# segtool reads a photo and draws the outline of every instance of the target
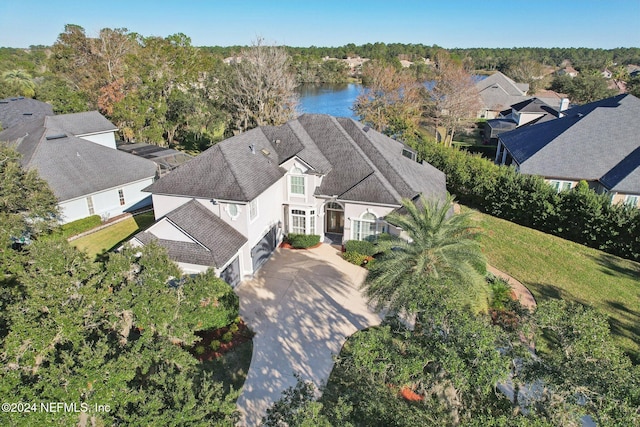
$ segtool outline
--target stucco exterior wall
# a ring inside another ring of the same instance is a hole
[[[192,197],[173,196],[165,195],[153,194],[153,202],[155,218],[157,220],[161,218],[170,212],[192,200]]]
[[[147,231],[151,233],[160,239],[164,239],[169,240],[187,242],[193,242],[193,239],[190,238],[171,224],[165,219],[161,219],[161,220],[152,225]]]
[[[149,194],[140,190],[150,185],[153,181],[153,177],[149,178],[118,187],[113,188],[83,196],[78,198],[65,201],[59,203],[62,215],[62,223],[66,223],[92,215],[89,210],[87,198],[91,197],[94,211],[93,214],[101,216],[105,219],[122,214],[129,208],[145,199],[149,197]],[[125,201],[124,206],[120,204],[119,190],[123,191]]]
[[[351,240],[353,239],[352,228],[352,222],[354,219],[358,220],[364,213],[369,212],[375,214],[379,221],[382,221],[384,217],[395,209],[395,207],[379,206],[351,203],[345,203],[345,213],[344,234],[343,241]]]
[[[282,188],[286,179],[282,178],[257,197],[257,216],[251,221],[249,205],[246,205],[244,212],[248,230],[247,236],[248,240],[248,246],[252,247],[275,225],[284,223],[283,196]]]

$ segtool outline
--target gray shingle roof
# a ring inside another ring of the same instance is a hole
[[[607,188],[612,191],[625,193],[640,194],[640,146],[623,159],[600,179],[600,182]]]
[[[487,109],[494,111],[501,111],[510,106],[522,101],[531,98],[525,95],[528,89],[527,85],[517,84],[512,80],[500,72],[496,72],[485,79],[481,80],[476,83],[476,87],[478,91],[483,103]]]
[[[16,148],[22,155],[21,164],[28,169],[35,169],[43,179],[47,182],[60,202],[155,176],[156,167],[153,162],[73,136],[68,130],[50,127],[50,117],[39,117],[0,132],[0,140]],[[47,138],[55,135],[64,137],[48,140]]]
[[[217,144],[182,165],[150,186],[146,190],[156,194],[182,195],[200,198],[207,198],[247,202],[255,198],[284,175],[285,171],[279,167],[275,149],[259,127]],[[262,153],[263,148],[271,154],[267,156]]]
[[[597,180],[605,176],[619,164],[616,176],[623,170],[631,172],[633,168],[627,163],[621,163],[627,157],[637,160],[637,156],[630,156],[640,145],[640,100],[634,96],[625,94],[570,109],[564,112],[565,117],[517,129],[500,135],[500,139],[519,165],[522,173],[539,175],[547,177],[574,179]],[[622,182],[622,177],[614,179],[612,174],[608,180]],[[634,192],[640,192],[640,188],[636,188]]]
[[[7,129],[18,124],[26,122],[38,117],[48,116],[52,116],[54,113],[51,105],[34,99],[26,98],[9,98],[0,100],[0,128]]]
[[[157,194],[185,195],[193,197],[240,201],[246,202],[252,200],[283,176],[286,172],[278,166],[295,155],[313,168],[315,172],[324,175],[320,186],[314,191],[317,196],[336,196],[344,200],[389,204],[400,204],[401,198],[412,198],[420,192],[429,197],[443,197],[445,193],[445,178],[443,173],[427,164],[420,164],[402,155],[404,145],[371,129],[365,131],[363,125],[347,118],[337,119],[328,115],[306,114],[281,126],[257,128],[219,143],[146,189]],[[270,152],[268,156],[260,152],[263,148]],[[256,153],[251,154],[250,145],[254,146]]]
[[[168,250],[169,257],[179,262],[201,265],[206,265],[219,268],[225,265],[240,249],[248,240],[236,230],[203,206],[199,202],[192,200],[166,215],[166,219],[177,228],[197,242],[185,242],[163,239],[159,239],[149,231],[140,232],[135,237],[146,245],[153,240]]]
[[[47,127],[52,128],[63,129],[75,136],[80,136],[103,132],[118,131],[117,127],[103,116],[97,111],[92,111],[88,112],[84,112],[52,116],[48,118]]]

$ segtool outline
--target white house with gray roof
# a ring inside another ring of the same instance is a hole
[[[640,208],[640,100],[631,94],[623,94],[587,104],[564,111],[562,117],[503,133],[499,137],[496,159],[497,163],[507,165],[513,164],[522,173],[542,176],[559,191],[571,189],[581,180],[586,180],[595,191],[609,194],[613,203],[625,203]]]
[[[405,145],[351,119],[320,115],[306,114],[281,126],[263,126],[222,141],[157,181],[147,189],[152,195],[157,222],[147,230],[136,235],[133,244],[145,244],[154,240],[168,249],[170,256],[188,273],[214,268],[225,280],[235,284],[244,276],[253,274],[268,258],[286,233],[320,234],[325,240],[340,244],[351,239],[361,240],[382,232],[399,233],[383,220],[387,214],[401,207],[402,199],[416,200],[420,195],[430,198],[444,199],[446,192],[444,174],[429,164],[416,162],[416,153]]]
[[[63,223],[69,222],[95,214],[107,219],[151,202],[148,193],[141,191],[155,181],[156,165],[152,161],[116,150],[115,135],[117,128],[97,111],[64,115],[41,115],[26,121],[21,121],[0,133],[0,141],[14,147],[22,156],[21,161],[24,168],[37,170],[41,178],[48,182],[59,202]]]

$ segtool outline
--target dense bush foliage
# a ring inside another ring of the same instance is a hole
[[[316,235],[296,234],[292,233],[287,236],[286,241],[288,243],[294,248],[299,249],[309,248],[318,244],[320,240],[320,235]]]
[[[68,238],[92,229],[102,224],[101,216],[97,215],[94,215],[84,218],[65,224],[61,228],[63,237]]]
[[[572,190],[558,193],[540,177],[520,174],[510,167],[498,166],[489,160],[459,150],[446,148],[435,144],[423,143],[418,148],[422,158],[446,174],[448,190],[461,201],[483,210],[488,214],[589,246],[622,257],[635,260],[640,260],[640,210],[619,204],[612,205],[608,196],[595,193],[584,181]]]
[[[379,251],[374,243],[369,241],[350,240],[346,242],[345,247],[346,252],[355,252],[367,256],[374,256]]]

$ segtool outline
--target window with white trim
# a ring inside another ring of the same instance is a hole
[[[311,210],[310,212],[309,210],[309,227],[308,234],[316,234],[315,231],[316,228],[315,223],[315,210]]]
[[[635,207],[639,206],[638,205],[639,196],[633,195],[628,195],[626,196],[625,197],[624,204],[628,206]]]
[[[291,220],[292,227],[291,232],[295,234],[306,234],[306,213],[304,210],[292,209],[291,212],[291,216],[292,222]]]
[[[238,206],[235,204],[229,204],[227,207],[227,211],[229,215],[233,218],[237,218],[239,211]]]
[[[249,204],[249,208],[250,220],[254,220],[257,217],[258,213],[258,206],[257,199],[253,199]]]
[[[290,179],[290,190],[291,194],[305,195],[305,179],[302,170],[296,167],[292,169]],[[295,176],[299,174],[301,176]]]
[[[123,189],[120,189],[118,190],[119,202],[121,206],[125,205],[125,199]]]
[[[549,183],[555,190],[559,193],[563,191],[567,191],[571,189],[572,187],[572,182],[570,181],[550,180]]]
[[[94,215],[95,213],[95,211],[92,196],[87,196],[86,199],[89,215]]]
[[[372,236],[379,234],[379,232],[376,215],[370,212],[366,212],[358,219],[352,219],[352,238],[355,240],[371,240]]]

